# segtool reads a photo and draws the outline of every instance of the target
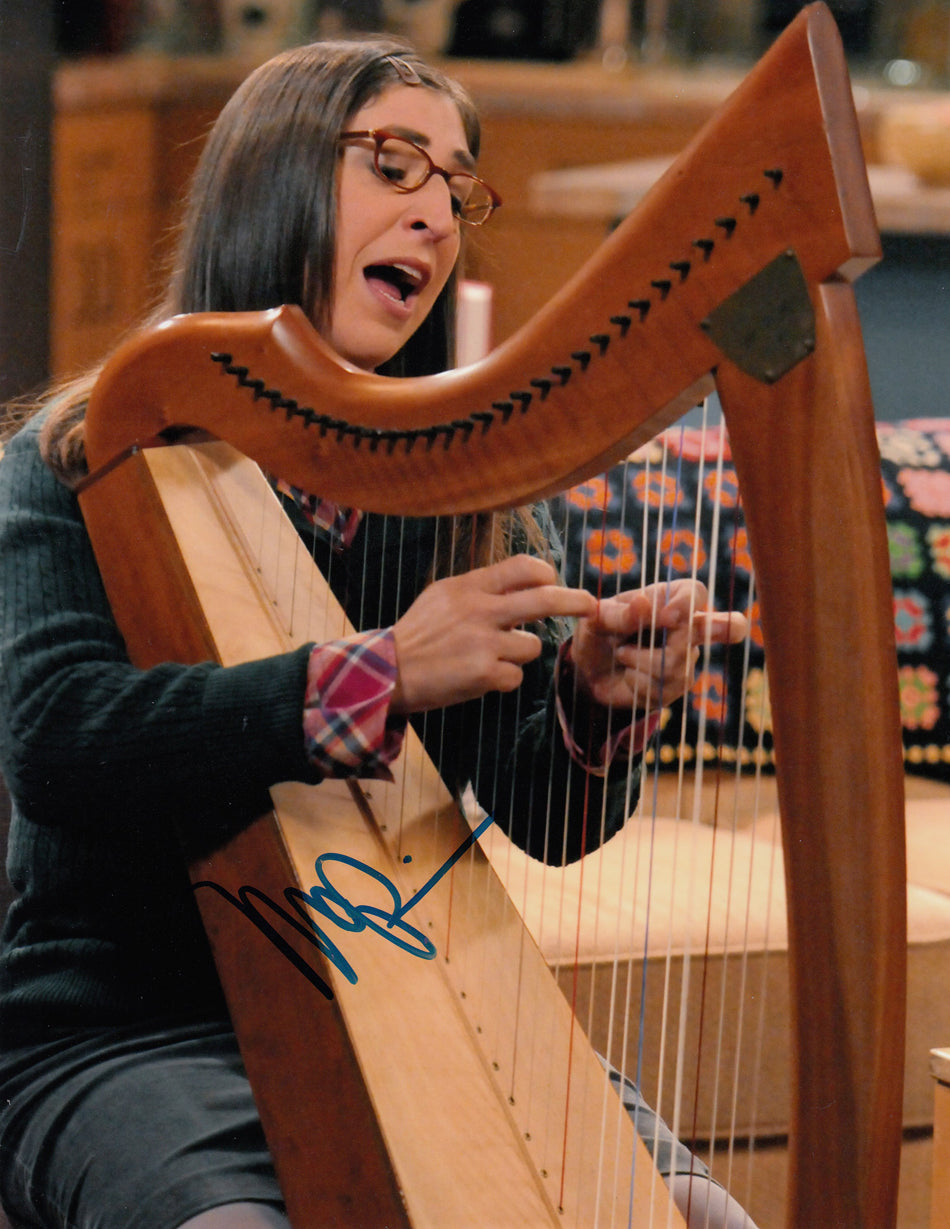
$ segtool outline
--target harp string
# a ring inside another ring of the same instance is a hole
[[[752,1119],[750,1126],[750,1160],[755,1138],[755,1123],[768,991],[767,981],[764,974],[768,959],[768,927],[772,912],[771,890],[777,847],[773,841],[765,850],[769,858],[768,890],[765,914],[765,935],[762,979],[751,1040],[754,1056],[752,1071],[756,1086],[751,1099]],[[742,1010],[737,1017],[737,1039],[731,1074],[732,1090],[728,1108],[726,1179],[731,1182],[734,1171],[741,1057],[745,1043],[746,1013]],[[744,926],[740,960],[739,1001],[747,1003],[750,974],[752,899],[752,867],[751,862],[742,902],[744,913]],[[734,506],[729,577],[730,599],[734,601],[742,503],[739,491]],[[762,756],[758,755],[753,772],[752,786],[753,796],[751,833],[753,860],[760,842],[757,822],[762,782]],[[744,729],[744,722],[751,647],[751,623],[744,647],[742,679],[739,700],[739,729]],[[736,789],[730,827],[731,835],[739,829],[739,789],[742,784],[742,767],[738,757],[734,770]],[[720,1012],[720,1030],[717,1049],[717,1067],[721,1064],[726,985],[724,976]],[[720,779],[724,771],[721,754],[717,759],[717,805],[714,823],[719,821],[718,796]],[[724,743],[726,691],[723,687],[722,694],[723,717],[720,723],[719,746]],[[754,601],[755,575],[750,571],[748,604]],[[758,721],[760,748],[764,737],[765,722]],[[714,1110],[711,1135],[716,1138],[716,1114]],[[720,435],[722,443],[726,443],[726,433],[722,428]],[[734,841],[730,847],[734,861],[736,848]],[[728,962],[728,953],[723,951],[723,962]],[[730,649],[726,651],[726,658],[736,650]]]
[[[695,1145],[697,1106],[689,1115],[684,1104],[684,1085],[689,1057],[686,1052],[691,983],[694,975],[694,960],[700,961],[700,1018],[698,1043],[692,1060],[698,1087],[703,1058],[703,1026],[706,1002],[706,972],[710,941],[712,894],[710,890],[707,900],[705,937],[695,953],[690,938],[683,953],[683,968],[676,1019],[676,1039],[672,1122],[674,1133]],[[678,795],[682,796],[683,775],[686,759],[687,710],[690,702],[699,708],[697,747],[705,744],[708,709],[709,672],[702,667],[709,654],[710,644],[707,638],[695,685],[686,688],[680,732],[680,752],[678,758]],[[699,579],[703,504],[700,494],[705,488],[706,439],[708,434],[708,406],[707,402],[703,408],[702,441],[697,470],[697,496],[692,529],[691,579]],[[699,756],[696,761],[693,804],[685,834],[687,839],[686,864],[691,886],[702,872],[694,857],[690,833],[695,833],[702,820],[699,807],[704,766]],[[711,606],[720,604],[715,584],[716,570],[717,529],[720,502],[717,496],[713,502],[713,526],[710,538],[712,555],[708,571]],[[668,535],[668,567],[670,570],[681,537],[678,527],[680,501],[678,493],[673,501],[674,512]],[[674,489],[679,492],[682,486],[685,432],[681,426],[676,451],[676,479]],[[689,902],[702,900],[701,882],[689,891]],[[672,972],[672,950],[667,946],[667,986]],[[717,456],[719,480],[717,494],[721,491],[721,448]],[[715,865],[710,865],[710,887],[713,881]],[[679,824],[681,812],[679,804],[675,812]],[[692,923],[686,933],[692,935]]]
[[[727,767],[724,752],[726,692],[722,687],[718,698],[707,689],[717,686],[714,672],[702,678],[705,685],[697,697],[700,718],[697,747],[714,746],[713,767],[708,770],[699,756],[693,809],[695,822],[708,822],[712,828],[710,885],[725,882],[725,917],[720,920],[721,938],[714,931],[713,895],[708,899],[705,940],[700,953],[699,1035],[695,1050],[694,1093],[687,1137],[695,1141],[700,1114],[699,1095],[704,1068],[715,1072],[707,1132],[711,1143],[709,1160],[712,1165],[717,1139],[724,1139],[727,1153],[725,1183],[733,1189],[733,1161],[735,1153],[739,1071],[745,1042],[744,1010],[736,1012],[736,1045],[731,1071],[727,1073],[724,1040],[731,995],[742,1005],[747,1001],[751,900],[751,863],[743,897],[736,843],[733,839],[739,827],[740,788],[744,788],[741,763],[736,759],[732,817],[727,817],[723,797]],[[735,603],[735,565],[740,529],[740,503],[734,501],[730,561],[727,573],[719,568],[715,553],[724,539],[717,523],[723,504],[723,458],[727,441],[721,428],[712,438],[717,445],[715,475],[700,475],[700,487],[714,489],[709,580],[725,577],[729,598],[717,594],[711,582],[713,606],[732,608]],[[701,799],[703,773],[712,771],[711,814],[701,814]],[[717,1004],[712,1000],[711,967],[716,960],[724,966]],[[730,947],[734,909],[739,913],[738,922],[743,931],[743,941],[737,954]],[[743,654],[743,677],[740,687],[740,705],[745,707],[750,645],[748,639]],[[727,1119],[721,1122],[720,1091],[723,1079],[733,1081],[727,1097]],[[753,1029],[752,1046],[760,1045],[765,1006],[764,987],[758,1002],[759,1042]],[[758,808],[756,796],[750,827],[754,859]],[[706,717],[719,725],[715,742],[710,742]],[[733,990],[728,970],[738,961],[738,986]],[[725,872],[720,877],[716,863],[725,857]],[[752,1063],[756,1081],[761,1064],[757,1059]],[[753,793],[759,794],[759,776],[753,780]],[[753,1095],[753,1137],[756,1091]],[[704,457],[712,450],[708,446],[701,449]],[[773,859],[776,855],[774,844],[770,846]]]
[[[669,1120],[674,1136],[680,1139],[683,1133],[681,1120],[682,1086],[686,1040],[686,1013],[692,954],[688,947],[684,953],[683,968],[678,1012],[672,996],[672,916],[666,942],[662,1019],[663,1023],[660,1056],[660,1071],[665,1071],[664,1060],[669,1027],[674,1049],[674,1082],[672,1115],[664,1104],[662,1082],[658,1086],[656,1113]],[[673,579],[680,520],[680,493],[683,476],[683,425],[678,428],[679,446],[675,451],[674,473],[669,475],[669,447],[675,435],[669,431],[664,434],[660,509],[664,511],[668,501],[671,509],[669,527],[664,530],[658,521],[654,542],[655,570],[654,583],[665,585],[668,591]],[[684,696],[678,772],[682,773],[684,760],[686,700]],[[638,1038],[638,1070],[643,1071],[646,1062],[642,1051],[645,1037],[645,1027]],[[677,827],[673,876],[678,873],[680,834]],[[649,958],[648,930],[645,931],[643,966],[646,972]],[[690,579],[696,580],[697,553],[693,550]],[[695,869],[691,855],[687,862],[689,878],[692,883]],[[665,698],[662,693],[656,696],[656,704],[662,711]],[[652,893],[648,893],[647,906],[648,915],[652,909]],[[645,1012],[647,1005],[647,991],[644,987],[642,1006]],[[697,896],[692,889],[687,897],[691,903]],[[656,828],[651,831],[651,839],[656,839]],[[664,542],[667,546],[664,571]],[[654,851],[651,846],[651,862]]]
[[[700,961],[700,1007],[697,1044],[695,1058],[695,1090],[688,1134],[692,1140],[696,1135],[699,1111],[698,1097],[704,1056],[704,1032],[706,1021],[709,956],[713,940],[712,929],[713,895],[710,891],[707,901],[704,945]],[[718,597],[716,587],[723,474],[724,433],[720,432],[716,452],[715,490],[710,538],[709,582],[710,604],[715,607]],[[700,675],[702,691],[697,742],[701,748],[706,742],[709,710],[706,701],[712,676],[708,673]],[[715,784],[712,822],[715,833],[719,823],[719,793],[720,773],[718,767],[715,772]],[[697,497],[695,510],[694,533],[696,544],[702,541],[702,499]],[[700,758],[697,764],[696,800],[694,804],[694,822],[701,822],[699,811],[700,788],[704,769]],[[705,488],[705,469],[706,451],[705,446],[701,451],[697,481],[698,492]],[[712,845],[711,883],[715,877],[715,864],[719,843],[714,837]],[[724,980],[718,1020],[721,1043],[725,988]],[[704,403],[703,440],[708,435],[708,400]],[[721,738],[725,691],[723,687],[719,702],[720,732]],[[710,1134],[715,1139],[717,1080]],[[708,661],[711,648],[711,640],[708,631],[704,651]],[[721,1051],[718,1047],[714,1059],[714,1069],[718,1072]],[[699,568],[698,552],[694,550],[694,567]],[[686,1061],[684,1053],[678,1060]]]
[[[682,483],[682,446],[675,450],[675,462],[670,473],[670,443],[675,437],[672,429],[664,433],[656,501],[656,525],[651,527],[650,509],[652,484],[648,465],[644,496],[644,516],[642,528],[642,546],[644,565],[652,558],[653,575],[647,578],[654,584],[658,602],[668,597],[676,574],[683,575],[683,568],[677,568],[677,545],[680,534],[680,491]],[[648,873],[644,905],[645,919],[643,925],[643,974],[645,978],[654,927],[653,876],[657,818],[659,813],[654,787],[654,800],[650,814],[651,824],[645,838]],[[648,989],[644,980],[641,990],[641,1022],[636,1045],[637,1084],[642,1087],[643,1073],[648,1060],[644,1050],[645,1029],[642,1022],[648,1000]],[[667,953],[662,1015],[664,1022],[675,1017],[671,988],[669,950],[670,938],[666,939]],[[671,1120],[674,1135],[679,1136],[678,1108],[680,1099],[677,1094],[672,1116],[664,1104],[664,1089],[661,1081],[656,1100],[656,1113]],[[680,1010],[680,1026],[675,1035],[675,1082],[677,1089],[683,1064],[685,1041]],[[661,682],[655,696],[649,683],[643,703],[643,708],[664,711],[667,699]],[[697,557],[694,551],[686,578],[696,581],[697,577]],[[660,646],[662,669],[661,679],[665,678],[665,641],[662,636],[655,638]],[[669,1031],[665,1022],[662,1031],[661,1067]],[[646,805],[646,792],[644,788],[639,814],[642,818]],[[651,1142],[655,1150],[658,1144],[658,1122]],[[688,693],[690,665],[686,662],[687,677],[682,680]],[[628,973],[627,985],[633,985]],[[685,1000],[681,991],[681,1008]],[[665,525],[669,508],[669,523]],[[659,756],[655,771],[659,771]]]
[[[588,1033],[591,1025],[594,1006],[593,992],[595,988],[592,982],[588,986],[587,1002],[583,1007],[579,1000],[580,937],[582,918],[582,904],[585,893],[584,877],[587,871],[587,860],[582,860],[579,869],[579,884],[575,918],[571,919],[564,916],[564,896],[560,901],[561,916],[558,925],[561,933],[569,936],[573,928],[573,958],[564,962],[572,966],[570,994],[573,1020],[586,1019]],[[595,498],[585,502],[581,512],[582,523],[581,540],[587,542],[592,531],[591,521],[599,519],[600,527],[599,534],[602,551],[608,545],[607,522],[607,484],[603,479],[588,484],[596,492],[599,486],[601,497],[599,510]],[[607,589],[605,568],[596,569],[593,591],[600,601],[604,599]],[[606,1095],[608,1082],[605,1074],[601,1107],[602,1120],[607,1111],[608,1101]],[[607,721],[608,743],[612,738],[615,715],[610,713]],[[584,822],[588,824],[594,819],[589,812],[589,797],[585,797]],[[599,880],[593,888],[595,899],[599,899],[603,893]],[[614,577],[613,592],[620,592],[620,571]],[[593,875],[598,876],[602,868],[602,862],[594,861]],[[597,818],[603,838],[604,813],[603,809]],[[632,766],[633,744],[627,750],[628,768]],[[600,917],[595,914],[595,945]],[[565,519],[570,515],[569,501],[565,506]],[[626,722],[628,714],[618,715],[617,720]],[[622,525],[626,519],[622,508],[620,519]],[[603,1165],[603,1152],[601,1147],[600,1164]],[[606,1137],[602,1131],[601,1142]],[[625,490],[621,498],[625,502]]]
[[[697,1091],[705,1067],[719,1071],[728,1061],[724,1043],[726,1013],[732,998],[746,1000],[748,980],[748,953],[732,954],[726,941],[733,928],[732,911],[741,909],[740,926],[748,938],[751,883],[736,882],[739,871],[731,844],[726,852],[720,849],[722,840],[716,840],[711,874],[726,885],[726,922],[712,914],[711,882],[705,888],[706,907],[697,912],[697,931],[706,935],[694,951],[685,952],[686,969],[677,1004],[672,1002],[664,1008],[664,1016],[673,1018],[676,1028],[676,1068],[672,1118],[678,1127],[681,1112],[685,1139],[695,1139],[699,1107],[696,1091],[691,1104],[680,1111],[685,1077],[692,1063],[692,1078]],[[692,535],[696,543],[703,541],[704,501],[712,507],[709,558],[704,561],[697,549],[692,550],[691,575],[695,580],[706,567],[712,608],[729,609],[735,608],[735,566],[741,525],[740,510],[725,472],[727,453],[724,433],[709,425],[707,411],[703,427],[710,439],[699,448],[699,498]],[[698,739],[694,745],[696,777],[689,821],[684,821],[683,841],[689,840],[689,829],[705,821],[723,840],[737,829],[741,764],[736,757],[736,792],[731,819],[725,812],[724,779],[729,772],[724,748],[726,695],[718,672],[709,665],[711,642],[707,634],[696,684],[690,699],[700,717]],[[652,560],[653,576],[643,578],[668,583],[672,578],[673,555],[681,542],[677,518],[678,498],[670,495],[671,469],[677,482],[686,452],[682,431],[671,463],[668,433],[661,443],[662,453],[659,465],[659,483],[653,483],[652,458],[647,461],[646,493],[656,489],[655,516],[644,520],[642,527],[644,567]],[[723,1127],[719,1085],[715,1085],[710,1135],[724,1135],[729,1153],[729,1176],[735,1137],[735,1110],[742,1049],[748,1037],[761,1037],[761,1021],[765,1008],[763,994],[754,997],[760,1026],[738,1023],[738,1047],[732,1061],[732,1086],[724,1093],[728,1119]],[[701,1015],[699,1046],[686,1053],[686,1016],[696,1010],[690,1006],[689,977],[697,977]],[[641,828],[658,815],[659,756],[655,757],[653,773],[653,799],[650,803],[650,779],[645,776],[638,813]],[[708,985],[708,965],[715,960],[740,963],[740,980],[735,991],[723,980],[716,997],[714,985]],[[601,545],[606,541],[605,492],[601,487],[598,508],[593,512],[586,506],[579,513],[585,525],[593,534],[598,523]],[[616,957],[605,972],[610,978],[611,1021],[607,1049],[612,1054],[616,1039],[613,1034],[620,965]],[[632,979],[627,978],[626,1005],[622,1014],[624,1037],[618,1040],[621,1056],[628,1052],[627,1030],[634,1026],[629,1006]],[[744,718],[750,644],[734,651],[742,654],[743,680],[739,686],[740,724]],[[701,748],[708,744],[716,748],[709,791],[704,791]],[[698,873],[693,865],[691,848],[687,845],[682,854],[677,853],[676,875]],[[719,561],[720,542],[726,542],[721,521],[731,514],[731,526],[727,524],[731,557],[725,572]],[[642,983],[637,1068],[638,1083],[644,1060],[642,1045],[646,986]],[[687,757],[681,753],[679,757],[676,815],[683,815],[684,782],[683,770]],[[641,982],[645,976],[651,945],[652,914],[645,923]],[[652,858],[652,845],[646,841],[638,845],[633,861]],[[705,792],[712,792],[712,815],[703,814],[702,801]],[[593,1010],[593,993],[589,994],[585,1008],[588,1024]],[[602,571],[595,583],[606,592],[606,578]],[[661,1081],[659,1110],[664,1111],[665,1090]],[[650,552],[649,543],[666,544],[666,549]],[[705,894],[698,888],[688,895],[702,901]],[[715,859],[723,859],[724,874],[717,873]],[[623,866],[620,881],[626,883],[629,871]],[[758,793],[758,777],[753,778],[752,791]],[[661,1072],[666,1070],[665,1056],[658,1065]],[[628,485],[623,485],[621,499],[626,499]],[[754,580],[748,603],[754,601]],[[708,722],[718,731],[711,737]],[[685,720],[679,737],[685,739]],[[636,866],[629,877],[636,882]],[[667,968],[671,962],[671,953],[667,951]],[[752,758],[762,762],[761,752]],[[762,722],[758,722],[761,744]],[[666,993],[671,988],[667,976]],[[768,846],[774,858],[774,845]],[[643,502],[651,503],[648,493]],[[717,927],[725,926],[721,936]],[[670,525],[666,524],[670,507]],[[619,939],[614,949],[620,951]]]
[[[613,938],[613,958],[610,963],[609,1021],[605,1054],[609,1056],[613,1049],[613,1035],[619,966],[621,913],[617,910]],[[634,807],[631,786],[635,767],[643,771],[644,750],[638,752],[631,739],[626,750],[627,780],[626,814],[640,813],[642,808],[642,795]],[[601,488],[600,541],[605,549],[609,543],[608,514],[608,483],[603,479]],[[629,485],[622,483],[618,513],[619,534],[627,524]],[[587,1013],[587,1031],[592,1035],[595,1009],[595,983],[591,977],[588,992]],[[608,1096],[609,1080],[604,1080],[602,1114],[606,1128],[606,1115],[612,1110],[615,1115],[625,1112],[621,1104],[614,1103],[612,1107]],[[639,695],[639,679],[636,691],[632,698],[633,710],[650,710],[650,695]],[[615,569],[612,589],[615,596],[624,589],[624,569],[622,564]],[[603,863],[598,861],[597,866],[599,880],[596,898],[602,899]],[[597,582],[598,596],[602,596],[604,571],[602,567],[597,569]],[[635,1126],[641,1135],[646,1135],[644,1124],[638,1121],[639,1114],[635,1112]],[[619,883],[626,883],[625,868],[622,864]],[[628,1218],[632,1224],[633,1206],[628,1203]],[[610,732],[615,721],[612,713],[607,724]],[[622,863],[626,860],[627,849],[625,844],[622,848]],[[629,1021],[629,1014],[624,1013],[624,1033]],[[615,720],[622,722],[628,718],[621,713]],[[647,629],[646,636],[652,640],[652,629]],[[632,1191],[633,1177],[633,1173],[629,1177],[629,1186]],[[646,515],[642,527],[647,531]],[[636,814],[628,822],[636,822]],[[601,1137],[607,1139],[605,1130]],[[597,921],[599,927],[600,917],[598,912]],[[603,838],[603,816],[601,834]]]
[[[579,868],[580,885],[574,920],[565,916],[565,900],[562,892],[559,902],[560,917],[558,923],[559,933],[569,935],[573,926],[574,939],[572,960],[565,957],[563,963],[571,968],[571,989],[572,1015],[575,1020],[582,1018],[582,1006],[579,1000],[579,944],[586,859]],[[582,542],[589,542],[591,534],[598,533],[591,526],[591,521],[597,519],[600,525],[599,536],[601,550],[605,551],[608,544],[607,530],[608,518],[606,481],[602,478],[586,484],[595,494],[590,500],[584,501],[580,514],[582,523],[580,537]],[[591,587],[599,600],[603,599],[606,590],[605,569],[601,567],[595,570],[595,581]],[[591,981],[588,987],[588,996],[583,1012],[589,1033],[592,1021],[594,1002],[593,996],[595,987]],[[564,503],[564,523],[563,541],[569,540],[568,521],[571,514],[570,500]],[[610,713],[607,724],[608,740],[612,734],[614,718]],[[570,561],[562,558],[562,571],[571,573]],[[602,1121],[608,1103],[605,1095],[602,1104]],[[612,585],[615,592],[619,590],[619,574]],[[595,890],[595,897],[600,899],[601,891],[599,882]],[[602,812],[599,818],[602,838],[604,817]],[[596,495],[599,488],[600,494],[600,506],[598,509]],[[595,939],[598,920],[595,914]],[[603,1165],[603,1151],[598,1161]],[[608,1085],[605,1077],[604,1093]],[[585,821],[591,822],[588,814]]]
[[[751,1185],[759,1085],[765,1034],[765,1014],[768,1004],[767,966],[769,958],[769,932],[772,915],[772,891],[778,844],[766,841],[765,853],[768,859],[767,892],[765,909],[762,972],[758,993],[752,1000],[756,1002],[750,1044],[753,1055],[751,1066],[754,1085],[750,1103],[748,1180]],[[735,1053],[731,1072],[732,1088],[729,1104],[726,1169],[726,1182],[732,1181],[735,1166],[740,1074],[746,1028],[745,1010],[737,1014]],[[753,875],[751,860],[744,896],[740,897],[744,911],[738,995],[744,1005],[749,999]],[[760,754],[755,757],[752,779],[751,859],[755,859],[762,841],[758,821],[762,788],[763,745],[766,724],[761,718],[757,722]],[[748,600],[750,629],[744,645],[742,679],[739,698],[739,730],[744,729],[753,631],[752,611],[755,601],[755,575],[750,561]],[[734,599],[742,520],[741,490],[734,503],[731,561],[729,575],[730,597]],[[734,771],[736,789],[730,828],[732,836],[739,830],[740,790],[744,783],[741,763],[738,756]],[[725,996],[727,981],[723,976],[717,1067],[721,1064],[722,1032],[726,1008]],[[724,771],[721,753],[717,758],[717,805],[719,781]],[[724,741],[725,721],[720,723],[720,747]],[[714,1111],[711,1134],[715,1139],[717,1122]],[[723,427],[719,435],[723,444],[728,441]],[[721,700],[725,708],[727,697],[724,687]],[[723,950],[723,963],[728,963],[729,953]],[[720,813],[717,806],[714,822],[718,825]],[[764,688],[759,703],[765,705]],[[735,858],[734,842],[730,847]],[[730,889],[729,900],[734,898]]]

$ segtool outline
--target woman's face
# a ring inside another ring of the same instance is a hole
[[[361,369],[372,370],[394,356],[425,319],[453,269],[460,249],[459,223],[454,215],[448,184],[442,176],[432,175],[421,190],[400,194],[374,173],[372,141],[344,142],[339,169],[334,282],[326,341],[344,358]],[[394,84],[349,118],[345,131],[385,129],[407,137],[426,149],[435,164],[448,170],[469,171],[473,169],[459,112],[450,98],[428,87]]]

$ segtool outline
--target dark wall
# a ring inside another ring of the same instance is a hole
[[[890,420],[911,417],[950,417],[950,235],[883,235],[884,259],[857,281],[855,288],[861,319],[877,419]]]
[[[876,420],[889,421],[913,418],[950,418],[950,235],[901,235],[890,233],[882,236],[883,259],[854,283],[860,317]],[[703,422],[703,411],[696,409],[687,414],[688,425],[697,426]],[[713,420],[719,418],[718,400],[713,399]]]
[[[46,379],[48,368],[49,296],[49,179],[50,85],[53,62],[54,0],[0,0],[0,402],[35,387]]]

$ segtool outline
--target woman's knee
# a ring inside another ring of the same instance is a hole
[[[755,1224],[745,1211],[722,1187],[703,1176],[684,1174],[674,1174],[668,1183],[675,1203],[687,1221],[688,1229],[756,1229]]]

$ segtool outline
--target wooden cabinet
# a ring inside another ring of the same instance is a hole
[[[152,137],[153,119],[147,107],[136,107],[109,112],[57,116],[54,125],[52,280],[52,364],[55,374],[69,373],[107,349],[119,332],[139,314],[148,297],[151,252],[155,231],[155,172]]]
[[[72,374],[97,360],[152,307],[161,289],[179,202],[201,147],[202,138],[233,87],[234,72],[223,72],[212,62],[179,75],[170,61],[131,58],[63,65],[55,80],[52,152],[51,323],[51,372],[56,377]]]

